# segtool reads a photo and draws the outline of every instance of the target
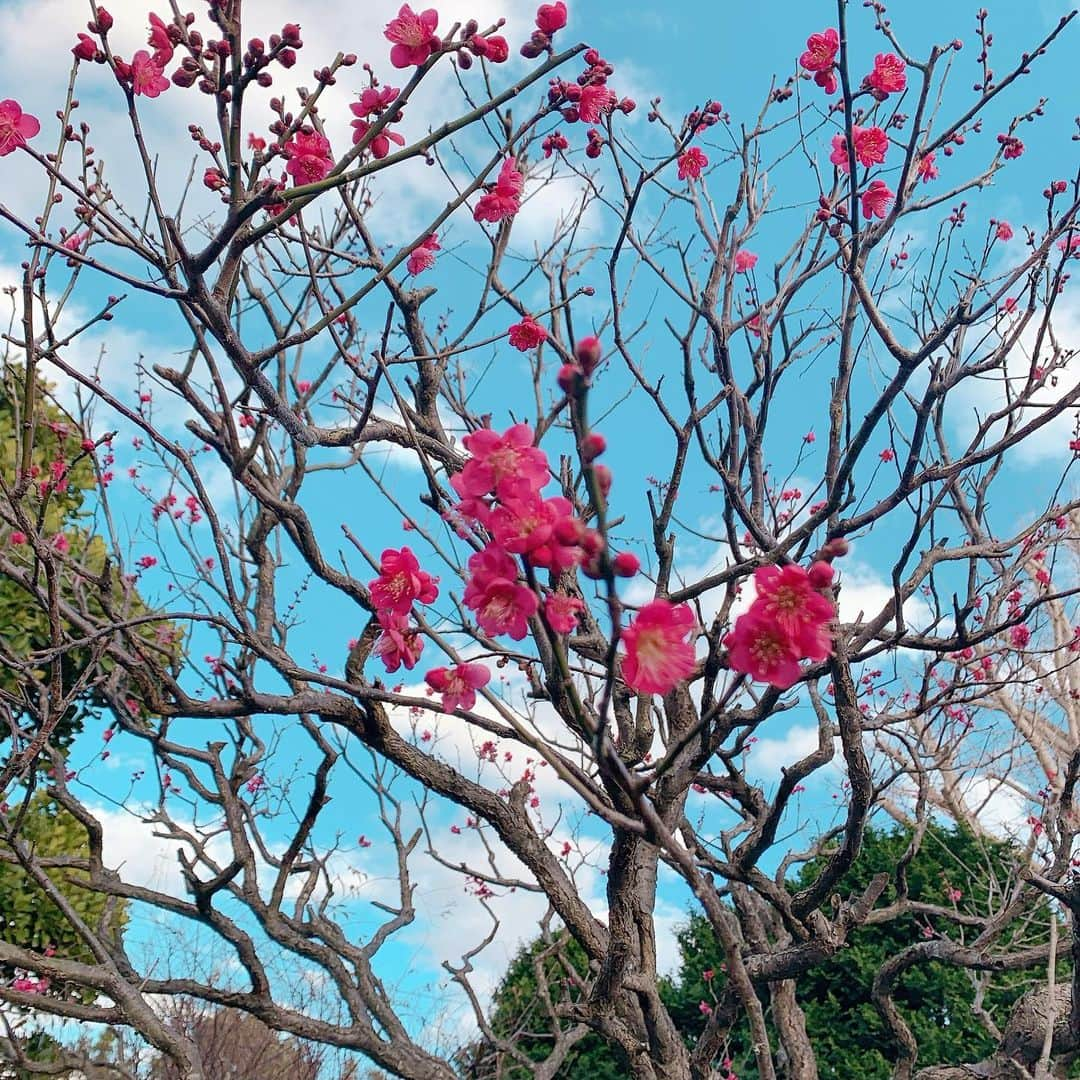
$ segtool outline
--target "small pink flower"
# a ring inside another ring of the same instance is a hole
[[[622,637],[626,650],[622,665],[623,677],[628,687],[641,694],[666,694],[693,672],[695,665],[695,651],[693,643],[685,640],[695,626],[696,618],[689,604],[673,605],[665,599],[656,599],[641,608],[632,622],[623,630]]]
[[[996,226],[995,234],[997,239],[1004,242],[1011,240],[1014,236],[1014,232],[1010,224],[1006,221],[999,221]]]
[[[132,90],[134,94],[155,98],[170,86],[169,80],[164,76],[162,65],[157,62],[156,53],[153,57],[145,50],[139,50],[132,58],[130,65]]]
[[[435,253],[441,249],[436,234],[432,234],[409,254],[406,265],[408,273],[414,276],[432,267],[435,262]]]
[[[532,590],[518,581],[517,563],[508,553],[496,545],[489,545],[481,551],[472,555],[468,561],[470,575],[464,594],[464,604],[476,613],[478,623],[485,632],[493,635],[506,634],[514,640],[522,640],[528,631],[528,619],[538,610],[538,599]]]
[[[890,448],[886,448],[881,451],[879,455],[881,461],[888,463],[895,459],[895,452]]]
[[[703,170],[709,163],[708,158],[699,147],[691,147],[682,153],[678,159],[678,176],[680,180],[699,179]]]
[[[508,336],[510,345],[522,352],[526,352],[536,348],[547,338],[547,331],[543,326],[534,320],[532,316],[527,316],[520,322],[512,325],[509,329]]]
[[[876,218],[884,219],[894,199],[895,195],[883,180],[877,179],[870,183],[869,187],[861,196],[861,203],[863,216],[868,219]]]
[[[831,68],[835,62],[840,43],[838,31],[833,28],[829,28],[822,32],[811,34],[806,41],[807,48],[800,57],[800,65],[807,71],[816,73]]]
[[[1021,624],[1011,627],[1009,634],[1011,645],[1017,649],[1021,649],[1026,648],[1030,641],[1031,633],[1030,629],[1024,624]]]
[[[935,164],[935,153],[931,152],[920,158],[917,168],[917,175],[922,182],[926,183],[939,177],[939,171]]]
[[[391,610],[379,610],[377,618],[382,631],[371,651],[382,660],[388,673],[394,673],[403,665],[407,670],[411,670],[417,662],[424,648],[424,642],[419,633],[418,628],[409,623],[408,617]]]
[[[902,60],[893,53],[876,54],[873,70],[866,78],[865,83],[879,100],[883,100],[891,93],[903,91],[907,84],[906,68]]]
[[[572,633],[576,628],[579,613],[585,609],[585,603],[579,598],[559,593],[549,593],[545,599],[545,616],[549,625],[556,633],[565,634]]]
[[[806,71],[814,73],[814,82],[824,89],[827,94],[836,93],[838,81],[834,70],[837,52],[839,51],[839,36],[836,29],[829,28],[822,32],[813,34],[807,39],[807,48],[800,57],[800,64]]]
[[[799,678],[800,674],[798,659],[791,641],[777,624],[763,615],[752,610],[738,617],[734,628],[723,640],[729,654],[728,662],[732,670],[750,675],[752,679],[770,684],[782,690],[790,688]]]
[[[40,132],[40,123],[34,116],[24,113],[18,103],[11,99],[0,101],[0,156],[5,156],[19,147],[25,146],[28,141]]]
[[[863,128],[853,126],[852,135],[857,161],[865,167],[884,163],[889,144],[888,138],[884,130],[878,126]]]
[[[521,488],[539,492],[550,480],[547,456],[543,450],[533,445],[534,436],[531,426],[523,423],[511,426],[502,435],[484,427],[464,437],[462,443],[471,456],[461,471],[451,478],[451,484],[459,496],[479,498],[494,494],[503,499],[519,494]]]
[[[20,530],[13,530],[9,537],[10,543],[14,546],[20,546],[26,544],[28,540],[27,534],[26,534]]]
[[[524,178],[512,157],[507,157],[501,167],[498,179],[492,189],[480,198],[474,211],[474,220],[495,223],[520,212],[520,198],[523,188]]]
[[[827,626],[836,614],[832,603],[818,591],[821,572],[814,567],[812,574],[799,565],[792,564],[782,567],[770,566],[760,567],[755,573],[755,589],[758,597],[752,609],[781,630],[791,643],[796,655],[816,661],[824,660],[832,650]],[[821,563],[828,572],[831,581],[831,567],[826,563]]]
[[[372,601],[379,609],[407,615],[415,600],[425,605],[433,603],[438,596],[437,578],[423,571],[411,549],[406,546],[399,550],[388,549],[383,552],[380,561],[380,576],[369,583]]]
[[[439,17],[435,10],[428,9],[418,14],[413,12],[409,4],[403,4],[397,16],[385,26],[384,35],[393,45],[390,55],[391,64],[398,69],[424,64],[441,43],[435,33]]]
[[[734,262],[734,269],[736,273],[745,273],[754,268],[758,260],[758,256],[750,251],[741,249],[735,253]]]
[[[611,113],[618,103],[617,95],[606,84],[598,83],[591,83],[581,88],[580,97],[577,103],[579,119],[587,123],[599,123],[603,117]]]
[[[375,136],[367,146],[368,151],[374,159],[381,160],[389,154],[391,143],[402,147],[405,143],[405,139],[400,133],[393,131],[386,127]],[[367,135],[372,125],[367,119],[355,119],[350,123],[354,130],[352,140],[354,145],[362,141]],[[357,111],[358,106],[355,102],[350,107],[353,111]]]
[[[309,132],[299,131],[283,148],[287,158],[286,172],[294,178],[295,185],[303,185],[313,183],[326,178],[333,166],[333,159],[328,139],[317,132]]]
[[[463,663],[453,668],[441,667],[433,669],[425,675],[425,680],[432,690],[442,695],[441,707],[444,712],[449,713],[459,709],[467,710],[472,709],[476,701],[476,691],[486,685],[490,679],[490,672],[485,665],[477,663]]]

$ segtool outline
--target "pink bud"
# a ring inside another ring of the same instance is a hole
[[[86,34],[80,32],[78,35],[78,43],[71,50],[74,56],[81,60],[90,61],[94,59],[97,53],[97,45],[95,41]]]
[[[818,561],[812,564],[808,572],[808,577],[812,585],[818,589],[823,589],[831,585],[834,574],[833,567],[829,563],[822,561]]]
[[[629,578],[634,576],[640,571],[640,561],[635,554],[629,551],[623,551],[616,555],[612,561],[612,567],[614,572],[617,576]]]
[[[583,373],[580,367],[570,364],[565,364],[560,369],[557,377],[557,381],[560,388],[568,395],[576,393],[580,382],[583,378]]]
[[[97,27],[102,33],[106,33],[111,29],[114,24],[114,20],[111,14],[103,7],[99,6],[96,12],[96,19]]]
[[[829,540],[822,550],[823,557],[827,559],[832,559],[842,557],[846,555],[850,549],[848,542],[842,536]]]
[[[599,339],[595,336],[589,336],[578,341],[575,346],[575,358],[580,365],[585,375],[589,376],[597,367],[602,357],[602,349]]]
[[[604,453],[607,447],[606,441],[602,435],[592,431],[583,441],[583,455],[587,461],[592,461]]]

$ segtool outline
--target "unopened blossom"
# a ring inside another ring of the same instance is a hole
[[[372,650],[373,654],[381,659],[388,673],[395,673],[402,665],[409,671],[415,666],[424,648],[424,642],[417,627],[410,623],[407,616],[391,610],[380,610],[377,617],[382,632],[376,640]]]
[[[464,710],[472,709],[476,701],[476,691],[486,685],[490,679],[490,672],[485,665],[477,663],[458,664],[455,668],[439,667],[427,672],[425,679],[430,688],[442,696],[441,706],[443,711],[448,713],[460,708]]]
[[[628,687],[641,694],[666,694],[693,672],[695,665],[695,646],[686,639],[695,626],[696,618],[689,604],[673,605],[665,599],[657,599],[643,606],[630,624],[624,629],[621,637],[627,651],[622,664],[623,677]]]
[[[888,94],[903,91],[907,84],[906,66],[898,56],[892,53],[880,53],[876,55],[873,69],[870,75],[866,77],[865,84],[879,100],[883,100]]]
[[[547,330],[531,316],[526,316],[521,322],[514,324],[509,328],[508,337],[510,345],[522,352],[526,352],[536,348],[547,338]]]
[[[894,193],[883,180],[877,179],[870,183],[869,187],[861,196],[861,202],[863,217],[870,219],[874,218],[885,219],[895,197]]]
[[[490,190],[480,198],[474,211],[474,219],[479,222],[484,221],[495,223],[517,214],[520,209],[520,199],[524,182],[524,178],[512,157],[507,157],[504,161],[497,180]]]
[[[90,61],[94,60],[98,50],[96,41],[91,37],[85,33],[79,32],[77,35],[78,41],[71,51],[74,56],[79,60]]]
[[[19,103],[11,99],[0,101],[0,156],[6,156],[19,147],[25,146],[28,141],[40,132],[40,123],[34,116],[24,113]]]
[[[169,80],[164,76],[162,65],[145,50],[139,50],[134,55],[130,63],[130,77],[133,94],[155,98],[170,86]]]
[[[379,576],[369,583],[372,601],[378,609],[407,614],[415,601],[425,604],[433,603],[438,596],[437,578],[423,571],[411,549],[406,546],[399,550],[388,549],[383,552],[380,561]]]
[[[557,131],[545,137],[542,143],[542,147],[545,159],[551,157],[553,153],[565,151],[569,148],[569,142],[565,136]]]
[[[424,64],[441,43],[435,33],[439,18],[438,13],[431,8],[416,14],[407,3],[400,8],[398,15],[385,26],[384,35],[393,45],[390,55],[391,64],[398,69]]]
[[[435,262],[435,252],[440,250],[437,234],[431,234],[409,254],[406,265],[408,273],[414,276],[432,267]]]
[[[174,48],[167,24],[157,15],[151,12],[148,17],[151,26],[148,44],[154,49],[153,58],[156,64],[162,69],[173,60]]]
[[[486,37],[479,35],[474,35],[469,42],[470,49],[477,55],[482,57],[492,63],[505,63],[509,56],[509,44],[505,38],[500,35],[490,35]]]
[[[535,18],[536,25],[538,29],[549,36],[566,26],[568,16],[566,4],[561,0],[556,0],[555,3],[540,5]]]
[[[286,172],[294,178],[294,183],[299,186],[316,182],[325,178],[333,167],[333,160],[329,140],[317,131],[305,132],[300,130],[283,148],[287,158]]]
[[[549,625],[556,633],[565,634],[573,632],[576,628],[579,614],[585,607],[584,602],[577,597],[555,592],[547,595],[545,599],[544,610],[545,617]]]
[[[750,251],[741,248],[734,256],[734,269],[736,273],[745,273],[754,268],[758,260],[758,256]]]

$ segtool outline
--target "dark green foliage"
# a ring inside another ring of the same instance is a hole
[[[69,543],[68,561],[83,571],[77,574],[62,569],[59,587],[64,602],[95,619],[104,619],[102,576],[112,613],[128,617],[147,614],[151,611],[114,567],[109,568],[105,543],[88,528],[87,495],[97,484],[92,454],[83,448],[81,428],[51,400],[47,388],[39,384],[35,393],[32,464],[35,479],[18,503],[28,522],[0,520],[0,540],[17,569],[10,576],[0,572],[0,638],[4,651],[0,656],[0,699],[30,737],[36,725],[33,715],[33,692],[27,673],[1,661],[4,656],[22,659],[45,653],[52,648],[48,615],[34,591],[41,589],[43,576],[30,544],[13,545],[9,538],[15,530],[37,534],[46,540],[62,532]],[[10,367],[0,371],[0,475],[10,488],[21,470],[24,403],[24,386],[18,372]],[[112,669],[114,662],[83,647],[67,647],[57,660],[43,660],[33,676],[40,684],[49,681],[52,663],[60,664],[62,684],[66,690],[80,679],[93,662],[103,674]],[[87,718],[100,712],[106,703],[90,679],[86,691],[76,698],[51,733],[50,744],[64,752]],[[163,666],[179,655],[180,631],[163,621],[136,631],[145,647],[160,651]],[[8,724],[0,722],[0,747],[11,738]],[[81,635],[65,624],[62,639],[78,639]],[[46,768],[50,763],[46,754],[38,760]]]
[[[871,998],[871,984],[882,963],[929,933],[959,938],[960,931],[951,920],[933,915],[909,914],[858,929],[847,948],[799,978],[796,990],[823,1079],[859,1076],[860,1080],[886,1080],[891,1074],[892,1040]],[[930,826],[906,873],[908,899],[982,916],[997,908],[1018,858],[1010,845],[988,842],[962,830]],[[991,1053],[996,1044],[971,1008],[976,989],[969,972],[941,963],[918,965],[903,977],[893,997],[919,1042],[921,1063],[975,1062]],[[722,952],[704,916],[694,914],[678,933],[681,963],[677,976],[662,983],[661,992],[680,1031],[692,1045],[707,1021],[700,1005],[714,1003],[723,992],[725,978]],[[515,959],[496,994],[491,1023],[500,1035],[516,1030],[515,1017],[529,1016],[529,1057],[541,1060],[550,1044],[547,1014],[535,1007],[534,957],[541,946],[537,942]],[[860,893],[878,872],[890,874],[890,884],[878,907],[896,900],[895,873],[912,836],[908,829],[868,829],[860,856],[838,890],[842,897]],[[626,1076],[614,1050],[593,1034],[558,1074],[568,1080]],[[1002,1028],[1014,1001],[1041,972],[994,975],[986,990],[982,1005]],[[745,1025],[739,1024],[727,1049],[741,1080],[756,1076]],[[1046,910],[1029,926],[1022,917],[1016,920],[1018,929],[999,943],[999,947],[1030,945],[1046,939]],[[821,865],[810,862],[791,885],[795,890],[817,876]],[[584,957],[572,947],[563,952],[577,958],[578,970],[584,970]],[[950,888],[963,894],[954,901],[949,899]]]
[[[89,963],[95,958],[61,910],[15,860],[13,846],[0,836],[0,940],[37,953],[52,949],[58,956]],[[9,821],[19,822],[18,837],[41,860],[47,861],[51,856],[85,858],[89,853],[85,829],[76,819],[39,792],[30,798],[23,813],[22,806],[13,806],[8,813]],[[126,920],[126,904],[116,904],[109,910],[105,896],[79,886],[81,872],[75,869],[52,868],[47,872],[78,916],[93,929],[120,935]],[[0,964],[0,977],[7,981],[14,975],[10,968]],[[71,992],[69,988],[53,985],[48,992],[63,995]]]
[[[512,961],[493,999],[490,1022],[495,1035],[512,1041],[515,1047],[532,1061],[543,1061],[551,1051],[551,1017],[539,988],[542,981],[553,1004],[578,1001],[581,992],[574,982],[588,971],[586,956],[580,946],[564,932],[554,933],[549,943],[539,939],[521,950]],[[588,1078],[592,1080],[625,1080],[627,1070],[617,1050],[592,1031],[573,1045],[560,1071],[560,1076]],[[532,1075],[527,1068],[504,1057],[501,1073],[496,1067],[496,1059],[489,1047],[477,1042],[460,1050],[455,1060],[461,1075],[472,1080],[486,1080],[497,1076],[502,1080],[526,1080]],[[564,1021],[564,1029],[573,1025]]]

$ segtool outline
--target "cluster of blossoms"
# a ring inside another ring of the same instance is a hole
[[[393,103],[400,92],[398,88],[387,86],[366,88],[361,94],[359,101],[351,104],[350,109],[356,118],[350,122],[353,129],[352,139],[354,146],[364,140],[372,126]],[[391,142],[399,146],[405,145],[405,138],[386,125],[371,140],[367,148],[373,158],[378,159],[385,158],[389,152]],[[394,120],[401,120],[400,111],[394,116]]]
[[[410,253],[406,264],[408,272],[414,276],[434,266],[436,252],[440,250],[437,234],[432,233]]]
[[[630,98],[620,99],[607,83],[615,68],[594,49],[589,49],[583,54],[587,69],[572,83],[557,77],[550,81],[548,95],[549,103],[560,110],[563,117],[569,123],[583,122],[593,124],[597,123],[617,109],[627,115],[636,109],[636,103]]]
[[[817,561],[808,570],[798,565],[759,567],[754,578],[756,598],[749,610],[738,618],[734,628],[724,640],[732,670],[750,675],[754,679],[785,690],[800,678],[799,660],[821,661],[831,654],[831,624],[836,614],[835,604],[823,593],[832,585],[833,569],[829,562]]]
[[[511,157],[507,157],[502,164],[497,180],[478,201],[474,211],[474,219],[478,222],[497,223],[518,213],[520,209],[520,201],[524,183],[524,176],[517,168],[515,160]]]
[[[423,649],[423,641],[416,627],[410,624],[408,617],[414,603],[431,604],[437,599],[439,592],[436,578],[422,570],[413,552],[406,546],[398,550],[386,549],[380,558],[379,575],[369,583],[369,590],[381,631],[372,651],[381,658],[388,672],[395,672],[403,665],[408,671],[414,667]]]

